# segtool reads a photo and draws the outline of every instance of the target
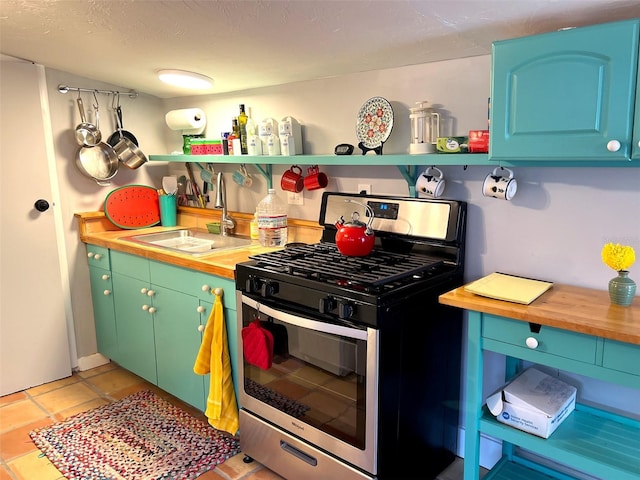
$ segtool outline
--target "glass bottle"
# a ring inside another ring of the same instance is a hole
[[[240,103],[239,108],[240,112],[237,118],[238,123],[239,127],[239,137],[241,141],[241,146],[242,154],[246,155],[248,150],[247,147],[248,142],[247,133],[247,127],[248,117],[245,111],[245,105]]]

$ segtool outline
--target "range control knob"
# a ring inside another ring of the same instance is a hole
[[[347,319],[353,316],[355,309],[354,305],[348,302],[339,302],[338,305],[338,314],[339,318],[343,319]]]
[[[247,293],[255,293],[260,291],[260,288],[262,283],[260,279],[256,277],[250,276],[249,276],[246,281],[245,285],[245,289]]]
[[[270,297],[278,293],[279,291],[279,284],[276,282],[274,282],[267,281],[262,284],[260,288],[260,292],[261,296],[265,298]]]
[[[321,298],[319,301],[319,312],[325,314],[323,313],[328,313],[335,309],[336,307],[336,301],[335,299],[330,297],[325,297],[327,298]]]

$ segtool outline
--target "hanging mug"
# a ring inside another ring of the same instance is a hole
[[[233,181],[237,184],[241,186],[247,187],[251,187],[252,183],[252,179],[250,174],[248,173],[244,164],[242,164],[239,169],[233,172],[232,177]]]
[[[418,178],[416,182],[416,191],[422,194],[436,198],[440,197],[444,191],[446,183],[443,174],[443,172],[434,166],[433,166],[426,169]]]
[[[510,169],[503,167],[496,167],[491,174],[487,175],[483,183],[483,195],[487,197],[492,197],[505,200],[511,200],[517,191],[517,182],[512,171]],[[508,172],[508,176],[497,172],[502,171]]]
[[[324,188],[328,185],[328,178],[326,174],[319,171],[318,165],[315,165],[308,168],[308,173],[304,180],[304,185],[307,190],[314,190]]]
[[[281,186],[282,190],[298,193],[302,191],[304,187],[304,180],[301,167],[293,165],[290,169],[284,172],[281,179]]]

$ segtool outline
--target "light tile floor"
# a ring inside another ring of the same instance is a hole
[[[135,375],[113,364],[108,364],[83,372],[75,373],[70,377],[12,394],[0,398],[0,480],[61,480],[65,478],[35,446],[28,435],[31,430],[52,424],[73,415],[120,399],[141,390],[148,389],[206,422],[202,413]],[[244,457],[241,453],[201,476],[198,480],[282,480],[282,478],[257,462],[247,464],[242,461]],[[460,480],[462,476],[462,460],[458,459],[454,464],[439,476],[437,480]],[[422,479],[417,472],[416,479]]]

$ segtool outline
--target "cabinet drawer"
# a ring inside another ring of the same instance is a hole
[[[176,291],[180,291],[192,295],[209,302],[213,302],[211,288],[222,288],[224,291],[224,303],[227,308],[235,309],[235,286],[233,282],[227,279],[204,273],[199,271],[187,269],[168,264],[152,261],[150,264],[150,278],[152,284],[162,286]]]
[[[130,277],[148,281],[149,279],[149,262],[146,258],[117,251],[111,251],[111,263],[113,272],[117,272]]]
[[[640,346],[604,339],[603,366],[611,369],[640,376]]]
[[[87,250],[88,264],[91,266],[95,266],[106,269],[110,269],[110,262],[109,251],[107,248],[88,244],[86,245]]]
[[[567,358],[586,363],[595,364],[596,360],[597,338],[586,335],[546,326],[541,326],[539,333],[532,332],[528,322],[510,319],[486,314],[484,318],[482,329],[483,338],[491,339],[510,344],[525,350],[532,349],[539,352]],[[537,343],[537,347],[528,347],[527,338],[533,338]]]

